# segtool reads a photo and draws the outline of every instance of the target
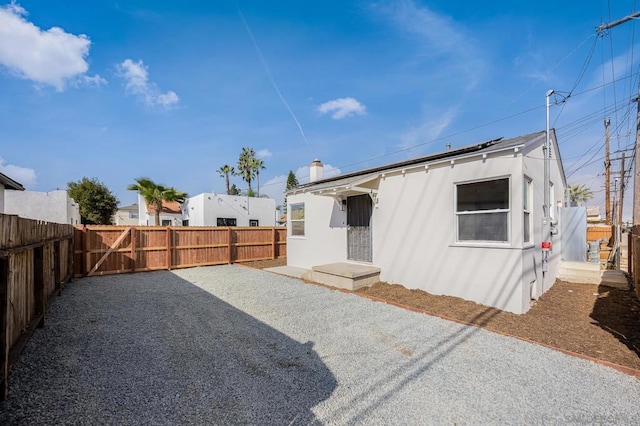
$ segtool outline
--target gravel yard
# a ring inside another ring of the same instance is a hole
[[[640,416],[640,381],[614,370],[535,345],[466,326],[258,270],[237,266],[211,267],[80,279],[69,285],[50,310],[46,328],[36,331],[11,375],[9,399],[0,405],[0,424],[362,424],[596,423],[635,424]]]

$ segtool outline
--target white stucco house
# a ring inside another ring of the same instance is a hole
[[[81,218],[78,205],[68,194],[66,190],[57,190],[48,192],[24,191],[5,191],[5,213],[16,215],[25,218],[55,223],[68,224],[76,225],[81,223]]]
[[[541,242],[544,195],[543,148],[546,131],[505,140],[497,139],[418,158],[324,179],[320,161],[311,164],[311,182],[287,192],[288,214],[287,266],[311,270],[320,265],[341,263],[372,266],[379,270],[379,280],[399,284],[411,289],[420,289],[433,294],[455,296],[515,313],[524,313],[538,297],[554,284],[560,264],[561,243],[559,234],[552,235],[552,250],[543,271]],[[554,131],[551,135],[550,187],[551,216],[555,221],[560,217],[558,209],[562,204],[566,181]]]
[[[23,191],[26,189],[20,183],[1,173],[0,174],[0,213],[5,213],[5,190],[10,191]]]
[[[276,223],[276,203],[274,199],[211,193],[204,193],[188,198],[182,206],[184,224],[190,226],[266,226],[273,227]]]
[[[183,226],[182,211],[182,207],[180,203],[176,202],[163,202],[160,214],[160,223],[156,224],[155,208],[147,205],[143,197],[138,193],[138,213],[137,224],[144,226],[153,226],[157,225],[162,226]]]

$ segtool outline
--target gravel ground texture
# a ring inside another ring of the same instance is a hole
[[[0,404],[0,424],[478,424],[636,424],[640,414],[640,381],[613,370],[542,347],[472,327],[465,326],[263,271],[239,266],[221,266],[88,278],[70,283],[48,313],[46,328],[37,330],[11,374],[8,400]]]

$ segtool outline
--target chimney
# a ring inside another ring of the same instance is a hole
[[[320,160],[316,158],[310,165],[310,182],[314,182],[319,181],[323,179],[323,165]]]

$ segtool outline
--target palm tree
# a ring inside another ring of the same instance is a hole
[[[163,201],[183,203],[187,197],[187,193],[176,190],[174,187],[167,187],[161,184],[158,184],[146,177],[141,177],[136,179],[135,180],[136,184],[132,184],[127,187],[128,190],[137,191],[144,199],[146,204],[155,210],[156,225],[160,225],[160,213],[162,209],[162,205]]]
[[[587,201],[593,197],[592,191],[583,184],[574,184],[570,186],[570,198],[572,206],[581,206],[582,203]]]
[[[239,157],[237,166],[238,168],[237,175],[242,177],[242,178],[248,185],[248,193],[252,193],[253,191],[251,186],[251,182],[255,175],[254,161],[255,159],[255,152],[252,148],[244,147]]]
[[[259,177],[260,171],[261,169],[265,169],[264,161],[262,159],[258,158],[254,158],[252,162],[253,168],[256,174],[257,188],[257,196],[260,197],[260,186]]]
[[[226,186],[226,194],[231,196],[230,191],[230,175],[234,175],[237,173],[236,172],[233,166],[228,165],[224,165],[219,169],[217,171],[221,177],[225,178]]]

